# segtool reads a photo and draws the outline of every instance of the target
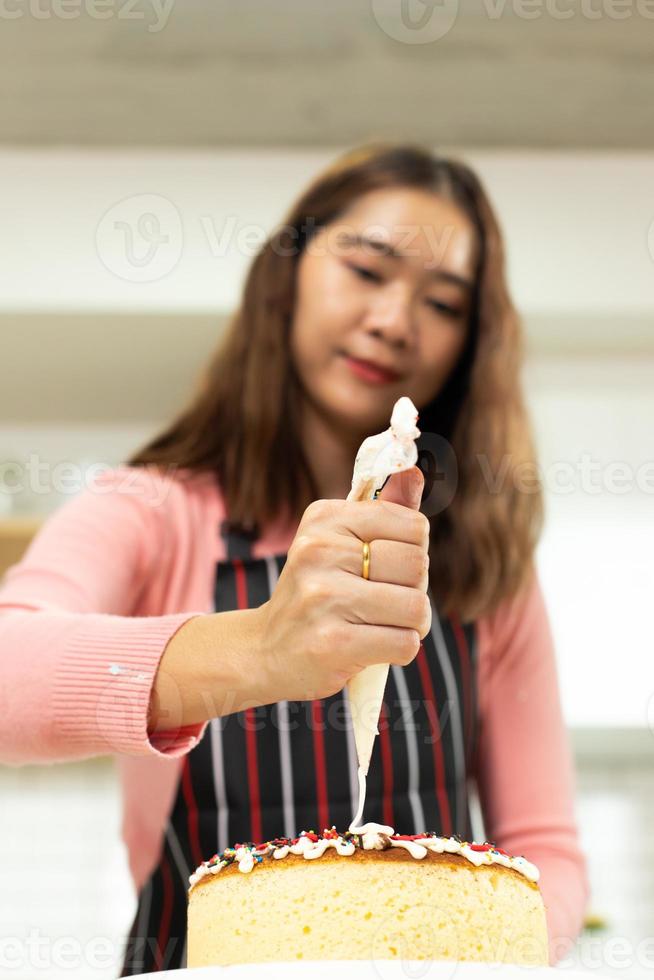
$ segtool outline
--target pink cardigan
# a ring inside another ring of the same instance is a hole
[[[155,670],[171,637],[194,614],[212,612],[215,562],[224,557],[218,526],[225,513],[219,489],[210,475],[195,476],[189,481],[139,468],[119,467],[107,472],[48,519],[21,560],[8,571],[0,588],[0,762],[17,765],[71,760],[117,753],[124,795],[123,833],[135,886],[140,889],[158,858],[164,825],[175,794],[182,757],[204,736],[206,724],[147,737],[146,716]],[[574,769],[561,711],[552,638],[538,581],[527,592],[479,621],[479,705],[481,724],[479,791],[487,837],[510,853],[524,855],[539,867],[550,936],[550,963],[562,958],[581,928],[589,892],[585,854],[580,850],[574,810]],[[297,526],[282,519],[255,544],[255,558],[288,550]]]

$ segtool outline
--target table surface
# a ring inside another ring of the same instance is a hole
[[[479,963],[448,961],[418,961],[372,960],[347,961],[328,960],[318,962],[308,961],[302,962],[250,964],[225,967],[207,967],[161,972],[141,976],[172,980],[230,980],[318,980],[334,980],[335,975],[341,980],[553,980],[562,972],[550,967],[533,967],[491,963]],[[588,972],[566,969],[564,974],[568,980],[588,980]],[[593,980],[603,980],[596,974]]]

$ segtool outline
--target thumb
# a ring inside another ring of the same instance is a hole
[[[424,476],[422,472],[417,466],[413,466],[411,469],[391,475],[377,498],[400,504],[418,510],[420,506],[424,484]]]

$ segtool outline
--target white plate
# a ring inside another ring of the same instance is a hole
[[[480,963],[449,961],[419,961],[367,960],[351,961],[323,960],[325,961],[283,962],[199,968],[159,972],[142,976],[171,980],[310,980],[379,980],[555,980],[554,973],[561,974],[552,967],[534,967],[489,963]],[[588,980],[588,974],[581,971],[565,969],[566,980]],[[595,975],[593,980],[603,980]]]

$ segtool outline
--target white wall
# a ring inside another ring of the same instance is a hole
[[[572,726],[654,726],[654,630],[650,616],[654,594],[654,456],[652,437],[654,417],[654,358],[561,358],[551,357],[531,363],[525,377],[546,488],[546,525],[539,549],[539,568],[554,631],[565,716]]]
[[[281,217],[300,187],[334,156],[335,152],[274,151],[202,153],[142,153],[0,150],[0,256],[0,310],[58,310],[225,311],[234,307],[253,245]],[[635,314],[654,311],[654,199],[654,154],[466,152],[465,156],[486,182],[504,224],[509,247],[511,284],[524,313]],[[139,219],[151,212],[155,223],[140,224]],[[134,234],[132,264],[126,251]],[[146,263],[153,240],[160,243]]]

